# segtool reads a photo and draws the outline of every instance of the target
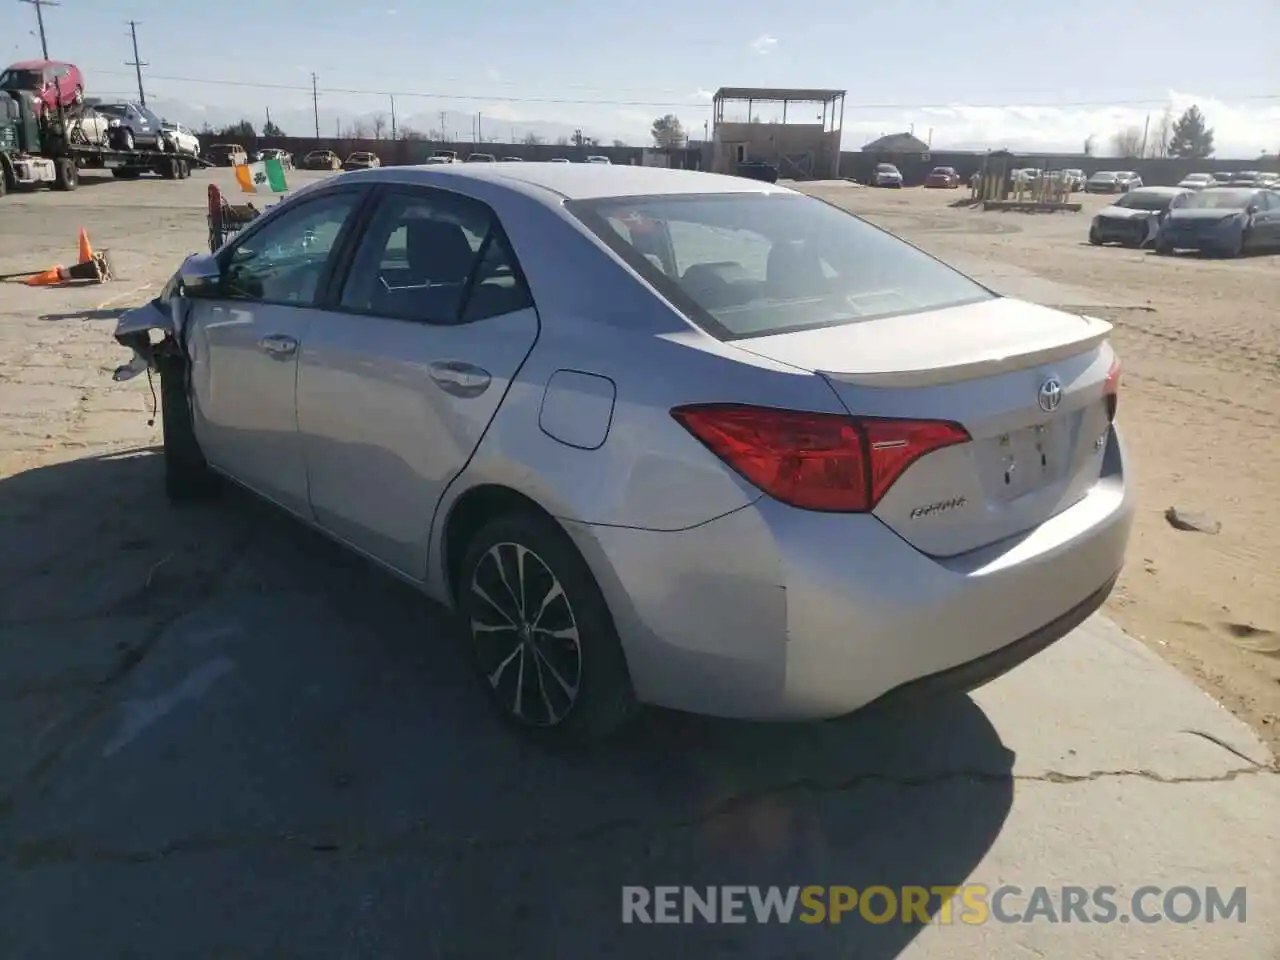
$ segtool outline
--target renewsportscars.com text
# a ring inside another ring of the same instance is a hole
[[[919,924],[1054,923],[1153,923],[1246,922],[1246,888],[1140,886],[1126,894],[1111,886],[1020,887],[971,884],[962,886],[872,886],[860,889],[846,886],[721,886],[717,887],[629,886],[622,887],[622,922],[630,924],[745,924],[836,924],[847,922]]]

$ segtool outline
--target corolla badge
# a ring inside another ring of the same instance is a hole
[[[1041,409],[1046,413],[1055,411],[1061,403],[1063,392],[1061,382],[1056,378],[1049,378],[1042,383],[1038,392],[1038,403]]]

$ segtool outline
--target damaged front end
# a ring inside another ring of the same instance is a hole
[[[189,306],[187,291],[189,284],[207,282],[211,270],[216,271],[216,265],[208,255],[192,255],[185,261],[156,298],[121,315],[114,332],[116,341],[133,352],[131,361],[114,369],[113,378],[114,382],[125,382],[143,373],[159,370],[159,360],[165,356],[185,357],[185,327]]]

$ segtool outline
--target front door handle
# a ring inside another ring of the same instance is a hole
[[[297,340],[286,335],[272,334],[260,339],[258,343],[259,348],[270,355],[278,357],[289,357],[296,353],[299,345]]]
[[[471,398],[478,397],[486,391],[492,380],[489,372],[473,364],[455,360],[436,361],[429,365],[429,374],[434,382],[447,393],[462,398]]]

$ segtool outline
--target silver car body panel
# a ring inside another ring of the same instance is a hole
[[[212,427],[197,414],[197,432],[211,464],[452,606],[446,532],[456,507],[476,491],[499,486],[523,495],[554,516],[577,545],[608,601],[640,700],[715,715],[785,719],[836,715],[861,706],[897,685],[998,651],[1103,594],[1122,564],[1132,516],[1119,437],[1106,418],[1102,389],[1113,361],[1106,323],[1005,299],[782,336],[722,342],[698,327],[564,207],[565,199],[633,195],[788,192],[786,188],[734,177],[616,165],[529,163],[388,168],[346,174],[330,183],[411,184],[453,191],[489,205],[502,224],[531,291],[535,307],[465,325],[433,326],[289,308],[290,320],[242,303],[202,310],[183,332],[198,396],[211,375],[236,392]],[[930,453],[911,465],[870,514],[817,513],[784,506],[721,462],[670,417],[673,406],[731,402],[838,415],[943,418],[965,425],[974,441]],[[299,343],[292,379],[252,344],[281,332]],[[1010,484],[1006,460],[1036,458],[1033,479]],[[123,317],[122,330],[165,324],[158,312]],[[1050,379],[1058,385],[1053,410],[1039,410],[1036,397]],[[964,501],[954,509],[929,510],[938,501]],[[288,200],[259,218],[265,222],[290,206]]]

